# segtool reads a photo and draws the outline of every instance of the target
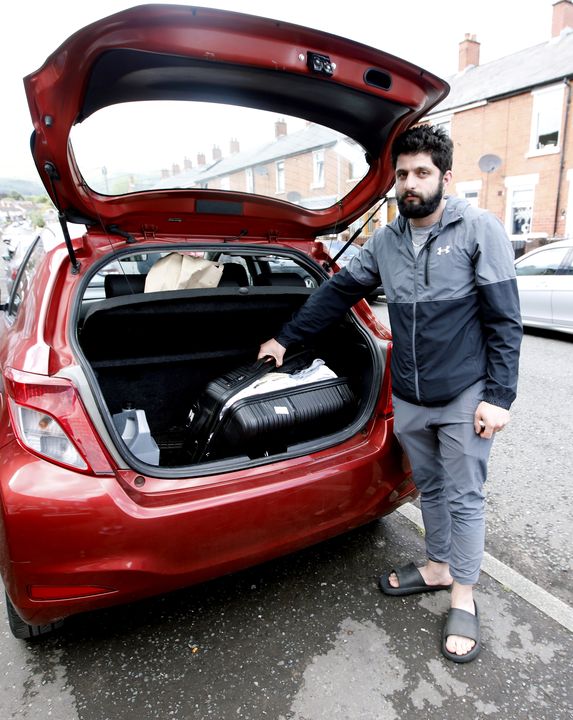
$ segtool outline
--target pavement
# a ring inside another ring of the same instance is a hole
[[[476,596],[482,619],[482,651],[475,662],[463,665],[449,662],[440,653],[441,630],[448,605],[448,592],[398,598],[384,596],[377,588],[377,576],[392,565],[424,560],[423,538],[416,522],[416,506],[406,506],[409,517],[399,512],[346,535],[276,561],[190,589],[116,609],[70,619],[62,631],[40,643],[16,641],[5,633],[0,644],[0,662],[4,670],[0,699],[4,717],[47,718],[54,720],[131,720],[141,718],[276,720],[425,720],[439,716],[445,720],[485,718],[489,720],[570,720],[573,716],[573,634],[560,622],[484,571]]]

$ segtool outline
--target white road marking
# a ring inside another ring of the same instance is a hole
[[[573,609],[565,603],[486,552],[482,564],[482,571],[532,605],[573,633]],[[422,512],[412,504],[407,504],[397,508],[399,512],[421,530],[423,530]]]

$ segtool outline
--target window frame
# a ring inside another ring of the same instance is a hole
[[[245,168],[245,185],[247,193],[254,194],[255,187],[254,174],[254,170],[252,166]]]
[[[506,189],[505,225],[506,231],[509,237],[515,240],[524,239],[533,232],[533,224],[535,201],[535,188],[539,181],[539,174],[506,177],[504,182]],[[530,227],[527,233],[513,233],[513,219],[514,197],[516,193],[524,190],[531,191],[531,197]]]
[[[482,186],[482,180],[476,180],[474,181],[465,181],[456,183],[456,192],[459,197],[468,200],[473,207],[480,208],[480,201]],[[468,196],[476,196],[476,204],[472,203]]]
[[[531,157],[543,155],[560,153],[562,138],[563,113],[564,93],[564,84],[559,84],[535,90],[531,93],[533,100],[531,114],[530,136],[529,147],[527,157]],[[554,95],[555,101],[559,103],[560,108],[557,132],[557,140],[555,144],[549,144],[539,147],[539,138],[541,137],[539,131],[540,117],[545,109],[549,113],[548,100]]]
[[[276,194],[284,194],[286,191],[286,183],[285,179],[286,171],[286,164],[284,159],[275,161],[276,187]]]
[[[326,180],[325,175],[325,156],[326,158],[325,148],[321,148],[312,151],[313,175],[312,188],[324,188]]]
[[[452,117],[450,114],[448,115],[432,119],[432,124],[434,127],[438,127],[444,130],[450,139],[452,135]]]

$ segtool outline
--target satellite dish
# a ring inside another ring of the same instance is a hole
[[[287,194],[287,200],[292,203],[295,204],[299,204],[302,199],[302,197],[300,193],[296,191],[292,191]]]
[[[494,154],[484,154],[480,159],[478,163],[480,170],[488,174],[498,169],[501,165],[502,161],[500,157]]]
[[[260,176],[264,176],[268,175],[268,170],[267,166],[259,165],[255,167],[255,173]]]

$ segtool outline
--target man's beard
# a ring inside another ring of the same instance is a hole
[[[432,214],[438,207],[443,197],[444,190],[443,181],[441,179],[435,193],[425,199],[418,194],[406,191],[400,195],[397,199],[398,208],[401,215],[407,218],[413,218],[415,219],[424,218]],[[405,201],[405,196],[415,196],[421,202],[415,203]]]

